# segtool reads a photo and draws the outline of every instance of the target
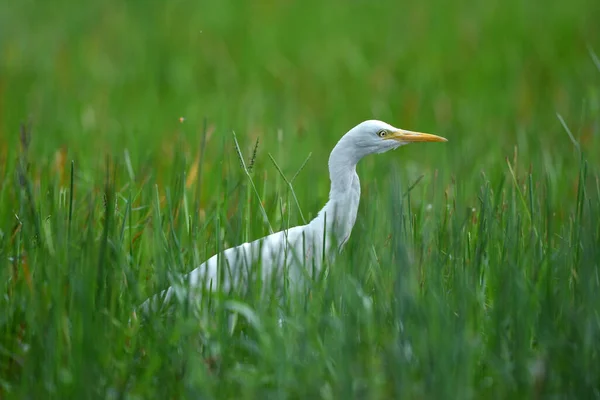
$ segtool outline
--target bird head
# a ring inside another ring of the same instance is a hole
[[[335,175],[339,168],[344,168],[348,165],[355,165],[364,157],[371,154],[383,153],[397,148],[404,145],[416,142],[444,142],[448,139],[435,135],[405,130],[394,127],[382,121],[374,120],[368,120],[359,124],[346,133],[339,141],[331,153],[329,162],[330,170],[330,175]]]
[[[416,142],[445,142],[448,140],[436,135],[405,130],[394,127],[382,121],[376,120],[370,120],[360,123],[348,132],[347,137],[352,143],[355,148],[365,155],[371,153],[383,153],[401,146]]]

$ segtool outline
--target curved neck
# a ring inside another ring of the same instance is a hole
[[[353,178],[356,173],[356,166],[361,157],[361,156],[351,144],[348,136],[344,136],[336,145],[332,151],[329,160],[329,171],[331,183],[330,198],[331,199],[335,193],[343,192],[349,189]]]
[[[348,239],[350,235],[356,219],[360,198],[360,184],[358,176],[356,172],[356,166],[361,157],[356,152],[352,147],[350,141],[343,137],[334,148],[329,159],[329,170],[331,185],[329,196],[329,200],[317,216],[311,223],[318,224],[322,227],[325,226],[328,233],[335,235],[335,241],[340,249]],[[330,241],[326,239],[326,244]]]

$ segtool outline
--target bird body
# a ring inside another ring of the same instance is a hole
[[[263,238],[231,248],[213,256],[186,276],[185,282],[187,287],[181,292],[189,295],[188,289],[214,290],[218,287],[225,292],[240,284],[245,285],[258,274],[265,283],[275,278],[279,284],[284,278],[288,280],[290,287],[296,287],[308,276],[312,277],[320,272],[324,260],[331,262],[340,251],[348,240],[356,220],[360,197],[360,182],[356,169],[357,163],[367,154],[382,153],[412,142],[439,142],[447,140],[438,136],[398,129],[382,121],[370,120],[357,125],[342,137],[331,152],[328,165],[331,184],[328,202],[315,218],[305,225],[298,226],[277,232]],[[164,292],[164,302],[168,302],[176,291],[176,287],[172,286]],[[140,308],[147,310],[152,299],[147,299]]]

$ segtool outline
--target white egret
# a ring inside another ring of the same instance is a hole
[[[354,127],[342,137],[332,151],[329,160],[329,172],[331,185],[328,202],[315,218],[306,225],[290,228],[270,235],[252,242],[228,249],[213,256],[185,277],[185,282],[189,287],[185,289],[215,290],[219,284],[223,291],[227,291],[238,283],[247,284],[253,274],[261,276],[264,282],[274,279],[288,278],[292,287],[301,281],[304,277],[320,271],[325,256],[330,262],[347,242],[356,220],[360,197],[360,184],[356,169],[357,163],[366,155],[385,152],[413,142],[446,142],[445,138],[430,134],[409,131],[396,128],[384,122],[376,120],[368,120]],[[163,292],[165,303],[177,292],[174,285]],[[151,299],[147,299],[141,306],[142,310],[147,310]],[[260,273],[252,269],[257,265]],[[190,295],[187,290],[181,292]]]

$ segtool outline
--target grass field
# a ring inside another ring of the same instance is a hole
[[[363,399],[600,398],[600,6],[596,0],[534,1],[288,1],[4,1],[0,3],[0,399],[285,398]],[[275,231],[313,217],[326,202],[329,189],[327,157],[340,136],[357,123],[374,117],[403,128],[447,136],[446,144],[416,144],[360,162],[362,197],[357,223],[345,250],[311,291],[282,300],[258,297],[256,289],[211,297],[200,318],[185,310],[129,322],[134,307],[221,249],[268,234],[259,209],[262,204]],[[231,132],[235,132],[258,193],[253,192],[239,161]],[[292,182],[299,208],[278,169]]]

